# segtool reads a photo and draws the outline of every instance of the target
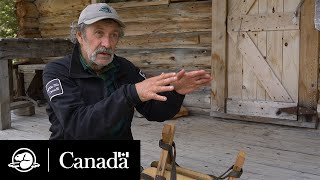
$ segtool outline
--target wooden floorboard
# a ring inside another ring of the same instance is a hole
[[[175,142],[177,147],[177,162],[180,166],[200,172],[208,174],[219,175],[225,171],[234,161],[239,150],[243,150],[247,153],[247,158],[244,165],[244,173],[240,179],[250,179],[254,180],[265,179],[280,180],[295,179],[320,180],[320,130],[291,127],[256,123],[215,118],[207,116],[190,116],[168,121],[167,122],[176,124]],[[49,138],[50,134],[49,129],[50,125],[44,107],[36,108],[36,114],[33,116],[17,116],[12,113],[12,128],[7,130],[0,131],[0,140],[45,140]],[[160,138],[164,122],[150,122],[143,118],[134,118],[132,128],[134,138],[141,141],[141,165],[146,168],[150,166],[151,162],[159,160],[161,150],[158,146],[158,142]]]

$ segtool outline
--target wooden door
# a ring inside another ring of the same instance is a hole
[[[212,88],[212,102],[211,115],[215,116],[263,122],[309,127],[315,127],[317,120],[316,108],[317,102],[317,86],[318,32],[313,28],[311,19],[314,12],[314,2],[310,0],[303,1],[299,0],[248,0],[244,1],[234,0],[221,1],[213,0],[213,26],[212,63],[213,73],[216,77],[216,81]],[[224,18],[226,23],[225,28],[221,22]],[[312,48],[307,50],[311,43]],[[226,33],[219,32],[226,31]]]

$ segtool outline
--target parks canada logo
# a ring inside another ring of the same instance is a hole
[[[15,169],[20,172],[28,172],[32,170],[34,168],[36,168],[40,166],[41,165],[36,162],[36,157],[33,151],[27,148],[21,148],[17,150],[13,154],[11,162],[8,166]]]
[[[62,153],[59,158],[59,162],[61,167],[65,169],[129,169],[128,164],[129,152],[113,152],[113,156],[107,159],[102,157],[95,158],[91,157],[78,157],[72,152],[67,151]],[[14,152],[11,159],[11,163],[8,164],[8,166],[15,169],[20,172],[28,172],[35,168],[39,167],[41,165],[36,162],[36,157],[33,151],[27,148],[20,148]]]

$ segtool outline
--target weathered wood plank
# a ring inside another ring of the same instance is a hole
[[[280,83],[282,79],[281,73],[282,75],[282,51],[283,53],[282,46],[283,31],[268,31],[267,34],[267,53],[266,60],[270,67],[273,71],[276,76],[279,79]],[[280,13],[278,12],[283,12],[283,0],[273,0],[268,2],[267,11],[269,14]],[[267,97],[268,101],[273,99],[269,93]]]
[[[125,36],[132,36],[158,34],[165,33],[163,34],[170,33],[177,33],[200,32],[207,32],[211,30],[211,20],[208,16],[208,18],[199,20],[195,19],[191,19],[187,21],[180,20],[176,21],[159,21],[139,22],[126,22]],[[67,37],[70,32],[69,24],[70,26],[71,22],[64,22],[66,23],[52,24],[40,24],[41,30],[41,34],[43,37],[62,36]],[[139,26],[136,25],[139,24]]]
[[[29,101],[17,101],[15,102],[10,103],[10,110],[12,110],[16,109],[30,107],[35,105],[31,102]]]
[[[241,90],[242,88],[242,100],[248,99],[250,100],[254,100],[256,99],[257,87],[257,82],[259,82],[259,81],[251,67],[251,65],[247,63],[247,62],[242,55],[239,53],[238,55],[241,55],[237,57],[244,59],[241,61],[243,61],[241,70],[243,74],[242,80],[243,84]],[[258,1],[258,0],[252,5],[252,6],[248,14],[253,15],[257,15],[259,10]],[[258,43],[257,32],[248,32],[248,34],[253,43],[257,46]]]
[[[297,24],[293,24],[292,20],[293,12],[288,12],[284,13],[264,14],[244,15],[228,16],[228,31],[237,31],[235,32],[242,31],[268,31],[273,30],[271,31],[288,30],[298,30],[299,28],[299,21],[297,21]]]
[[[230,16],[237,15],[243,15],[247,14],[250,10],[251,8],[254,4],[256,0],[248,0],[242,1],[236,0],[232,0],[229,6],[230,6],[229,11],[230,9],[229,14]]]
[[[298,102],[298,97],[299,75],[299,58],[300,54],[299,50],[300,40],[300,30],[285,30],[283,33],[283,41],[282,45],[283,51],[283,64],[282,83],[292,98],[293,98],[294,102]],[[283,12],[295,12],[298,6],[301,1],[299,0],[283,0],[284,6]],[[296,17],[297,21],[301,19]]]
[[[195,49],[181,48],[171,48],[169,49],[120,49],[116,51],[116,55],[122,56],[133,62],[137,66],[141,68],[149,68],[154,67],[152,68],[169,69],[174,69],[178,70],[184,68],[188,69],[190,68],[194,69],[201,68],[210,69],[210,60],[211,56],[210,52],[211,52],[209,48]]]
[[[252,122],[263,123],[281,125],[292,126],[296,127],[315,128],[315,125],[311,123],[306,122],[294,121],[283,120],[276,118],[260,117],[243,115],[239,116],[238,114],[229,114],[217,112],[211,112],[210,115],[216,117],[227,119],[239,120]]]
[[[225,100],[227,96],[226,79],[226,72],[227,68],[226,61],[226,47],[227,49],[226,43],[227,39],[226,29],[227,7],[227,0],[213,0],[212,3],[212,48],[211,52],[212,56],[211,62],[212,70],[211,74],[213,75],[214,79],[211,85],[212,90],[211,95],[211,111],[225,112]]]
[[[63,56],[70,53],[72,48],[72,44],[69,40],[65,39],[49,39],[27,38],[19,39],[15,38],[11,38],[9,39],[0,39],[0,60],[10,59],[17,58],[29,58],[50,57]]]
[[[7,129],[11,127],[11,123],[10,104],[10,98],[9,85],[8,66],[8,60],[6,59],[0,58],[0,69],[1,67],[0,74],[0,118],[0,130],[2,130]]]
[[[227,51],[228,63],[227,68],[228,88],[228,98],[234,98],[241,99],[242,95],[243,75],[242,69],[243,63],[243,59],[240,50],[236,47],[236,43],[234,42],[230,36],[228,36],[228,46]]]
[[[211,21],[212,21],[208,16],[208,18],[200,20],[191,19],[187,21],[158,21],[142,22],[127,22],[126,25],[126,36],[141,35],[147,34],[168,33],[177,33],[198,32],[203,32],[210,31],[211,29]],[[138,26],[137,27],[137,23],[140,25]]]
[[[296,30],[292,30],[294,31],[284,31],[283,38],[283,64],[282,83],[283,85],[289,94],[292,98],[294,102],[298,102],[298,98],[299,66],[299,36],[300,32]]]
[[[300,37],[300,52],[299,75],[299,88],[298,92],[299,96],[299,106],[310,108],[316,110],[317,106],[318,91],[317,90],[318,85],[317,79],[318,81],[318,69],[319,47],[319,32],[315,29],[314,24],[314,11],[315,1],[310,0],[306,0],[302,6],[301,13],[301,17],[300,30],[301,28]],[[319,122],[316,116],[307,118],[302,116],[298,118],[301,121],[307,121],[315,123]]]
[[[77,9],[79,12],[77,16],[75,13],[75,17],[76,17],[80,14],[81,10],[87,5],[91,3],[91,0],[82,0],[72,1],[54,0],[56,1],[48,0],[42,0],[40,1],[36,0],[35,3],[39,12],[43,15],[47,15],[51,13],[59,12],[63,12],[68,13],[69,10],[72,10]],[[78,18],[74,18],[76,19]]]
[[[263,31],[259,32],[257,32],[257,39],[258,37],[257,47],[263,56],[266,57],[267,49],[267,32]],[[260,82],[261,81],[257,81],[257,100],[266,100],[266,92],[263,86]],[[268,0],[260,0],[258,1],[259,9],[259,14],[263,14],[267,13],[267,6]]]
[[[129,8],[145,6],[151,6],[162,5],[166,4],[164,5],[169,5],[170,1],[171,0],[152,0],[150,1],[135,1],[121,2],[113,3],[109,3],[109,5],[116,9],[125,8]]]
[[[46,64],[31,64],[29,65],[18,65],[18,72],[21,73],[35,73],[36,70],[42,70],[44,69]]]
[[[297,115],[290,114],[284,113],[277,115],[279,108],[293,107],[297,107],[297,103],[284,103],[280,102],[260,101],[253,101],[245,100],[247,101],[239,100],[234,100],[228,99],[227,102],[227,113],[230,114],[242,115],[253,116],[260,117],[258,116],[264,117],[275,118],[291,120],[297,120]]]
[[[148,8],[144,7],[126,8],[120,9],[116,9],[118,13],[124,22],[147,22],[158,21],[156,22],[162,21],[162,23],[168,21],[188,21],[194,19],[199,20],[209,18],[211,18],[211,11],[212,7],[211,5],[211,1],[197,1],[193,2],[173,3],[168,6],[167,5],[153,6],[149,6]],[[138,24],[136,25],[140,27],[145,27]]]
[[[118,48],[123,49],[129,49],[127,48],[133,49],[137,49],[146,48],[150,49],[173,48],[201,48],[205,47],[210,48],[211,46],[211,31],[206,31],[208,32],[197,32],[181,33],[153,34],[147,35],[131,36],[127,36],[121,39],[120,40],[117,46]]]

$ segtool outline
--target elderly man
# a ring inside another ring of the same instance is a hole
[[[179,110],[186,94],[195,90],[201,86],[209,84],[212,80],[211,76],[202,70],[187,72],[183,70],[177,73],[166,73],[147,79],[142,71],[125,58],[115,55],[116,46],[119,40],[124,34],[125,25],[120,19],[116,11],[107,4],[103,3],[89,4],[81,13],[77,23],[71,27],[71,40],[75,43],[72,54],[61,59],[48,63],[43,73],[44,93],[48,103],[47,111],[51,124],[50,131],[52,132],[50,140],[64,139],[68,140],[81,139],[129,140],[133,139],[131,129],[131,124],[135,107],[146,119],[152,121],[163,121],[172,118]]]

